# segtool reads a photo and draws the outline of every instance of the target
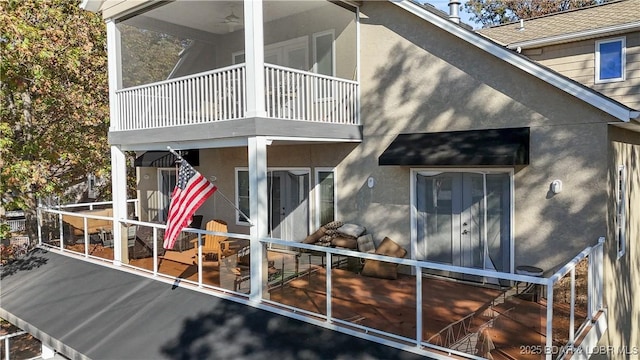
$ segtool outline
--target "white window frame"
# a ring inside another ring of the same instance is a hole
[[[322,172],[329,172],[333,174],[334,186],[333,197],[334,219],[338,219],[337,194],[337,176],[336,169],[331,167],[318,167],[314,169],[314,188],[312,192],[314,197],[314,205],[315,209],[314,220],[315,226],[312,228],[318,228],[325,224],[320,224],[321,208],[321,189],[319,179],[319,174]]]
[[[410,168],[410,185],[411,219],[410,223],[411,243],[411,259],[416,259],[417,249],[417,230],[416,219],[418,214],[417,205],[416,182],[418,173],[430,173],[435,174],[447,172],[460,172],[473,173],[496,174],[508,174],[510,179],[510,191],[511,195],[510,202],[510,209],[509,220],[511,225],[509,236],[510,240],[509,249],[509,269],[510,273],[515,273],[515,241],[514,237],[515,219],[515,194],[514,175],[515,173],[513,168]]]
[[[162,185],[164,177],[163,172],[171,171],[175,173],[176,169],[172,167],[170,168],[165,167],[157,169],[157,188],[158,206],[157,213],[158,221],[165,222],[164,213],[165,203],[164,196],[162,196]],[[170,201],[171,193],[174,189],[169,189],[170,193],[168,195],[169,203],[165,205],[168,207],[170,205]],[[177,174],[176,176],[176,182],[177,180]]]
[[[620,259],[626,253],[626,234],[627,223],[626,219],[627,197],[626,185],[627,187],[626,174],[626,165],[620,165],[617,170],[616,183],[616,203],[615,236],[617,247],[617,259]]]
[[[315,73],[318,73],[317,64],[318,66],[317,42],[317,38],[328,35],[331,35],[332,41],[332,45],[331,50],[332,54],[332,73],[328,75],[324,73],[324,75],[331,76],[335,77],[336,71],[336,60],[335,37],[335,30],[333,29],[315,33],[312,36],[313,63],[312,71]]]
[[[596,41],[595,46],[595,84],[623,81],[625,80],[626,58],[626,37],[618,37],[609,39]],[[600,51],[601,45],[615,42],[621,42],[621,62],[620,77],[607,79],[601,79],[601,58]]]

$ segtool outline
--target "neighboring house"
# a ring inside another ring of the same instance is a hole
[[[551,69],[634,109],[640,109],[640,0],[618,0],[597,5],[524,20],[520,22],[496,26],[478,30],[478,33]]]
[[[640,110],[640,0],[619,0],[588,7],[572,10],[478,30],[480,34],[557,72],[634,109]],[[640,308],[636,305],[639,294],[637,285],[640,272],[637,249],[624,248],[638,246],[640,219],[634,217],[611,223],[610,227],[620,231],[609,232],[609,238],[627,243],[616,246],[616,241],[608,243],[605,273],[606,284],[605,291],[606,303],[614,316],[609,317],[609,330],[603,337],[600,345],[620,349],[624,346],[638,350],[638,331],[637,324],[640,319]],[[637,137],[610,127],[609,138],[611,142],[610,153],[620,157],[618,169],[610,169],[609,182],[625,177],[638,181],[637,171],[639,156],[637,148],[640,141]],[[609,214],[628,211],[615,200],[609,205]],[[629,198],[629,205],[638,203],[637,196]],[[631,175],[629,167],[633,167],[637,175]],[[618,254],[630,251],[632,256]],[[628,187],[620,193],[626,196]],[[635,144],[632,148],[624,143]],[[622,232],[621,227],[629,227]]]
[[[607,251],[605,310],[588,305],[597,316],[582,329],[591,345],[604,338],[614,345],[637,346],[640,295],[634,285],[640,280],[637,241],[640,234],[640,113],[631,107],[580,84],[456,24],[431,7],[408,1],[244,1],[227,2],[209,1],[85,1],[84,7],[105,17],[108,38],[111,117],[109,140],[111,146],[114,218],[126,222],[126,151],[136,151],[140,221],[163,222],[175,176],[174,160],[166,148],[189,151],[193,165],[231,200],[233,206],[215,194],[197,211],[205,220],[223,219],[231,233],[245,234],[252,244],[248,304],[262,307],[265,251],[277,239],[299,242],[333,219],[364,226],[378,247],[386,236],[408,251],[401,273],[422,272],[474,282],[485,282],[486,288],[509,285],[519,271],[538,267],[545,278],[574,265],[569,261],[604,237]],[[440,358],[447,356],[420,340],[386,336],[372,340]],[[114,265],[125,266],[129,260],[123,227],[114,225]],[[551,355],[553,321],[543,321],[547,337],[520,355]],[[304,321],[340,330],[339,322],[308,319]],[[367,338],[355,325],[348,334]],[[492,357],[486,352],[472,352],[479,357]],[[600,327],[608,319],[609,329]]]

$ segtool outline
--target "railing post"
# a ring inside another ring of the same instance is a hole
[[[569,343],[566,345],[573,346],[575,339],[575,298],[576,294],[575,283],[575,266],[571,269],[570,274],[571,279],[570,286],[571,291],[570,304],[570,311],[569,332]]]
[[[61,214],[59,214],[59,233],[60,245],[59,243],[60,250],[64,250],[64,234],[63,225],[64,227],[63,219],[63,215]]]
[[[157,227],[153,227],[153,263],[154,261],[153,268],[153,275],[156,276],[158,275],[158,254],[157,250],[158,246],[158,229]]]
[[[202,239],[202,234],[198,233],[198,247],[197,251],[198,253],[197,257],[198,259],[197,263],[198,271],[198,287],[202,289],[203,283],[203,266]],[[220,259],[217,260],[220,261]]]
[[[84,237],[84,253],[85,257],[88,257],[89,235],[88,223],[88,219],[85,215],[85,217],[83,217]]]
[[[332,254],[329,252],[327,252],[326,275],[326,318],[326,322],[332,322]]]
[[[38,237],[38,245],[42,245],[43,241],[42,236],[42,221],[43,223],[42,214],[42,208],[41,210],[42,204],[40,200],[38,202],[38,206],[36,210],[37,229]]]
[[[552,351],[553,342],[552,344],[553,336],[553,305],[554,289],[553,289],[555,277],[551,277],[547,282],[547,314],[546,318],[547,322],[546,327],[546,333],[544,353],[546,354],[546,360],[552,360]]]
[[[422,341],[423,324],[422,305],[423,300],[422,291],[422,280],[423,282],[422,274],[422,270],[420,266],[415,266],[416,278],[416,332],[416,346],[420,348]]]

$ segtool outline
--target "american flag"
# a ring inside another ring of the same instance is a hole
[[[210,182],[183,159],[182,159],[178,175],[178,180],[171,196],[171,200],[168,213],[167,224],[163,245],[165,249],[173,249],[177,238],[181,231],[189,224],[192,217],[195,212],[204,202],[209,197],[217,190],[217,187]]]

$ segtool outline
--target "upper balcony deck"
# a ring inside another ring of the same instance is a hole
[[[318,137],[351,141],[360,141],[359,92],[357,61],[357,17],[354,11],[329,2],[316,0],[293,5],[279,1],[262,1],[264,18],[258,35],[245,33],[245,23],[250,21],[255,29],[260,18],[245,17],[242,1],[227,3],[178,1],[155,7],[115,23],[113,29],[117,51],[113,50],[110,75],[118,78],[112,82],[112,113],[110,139],[111,144],[135,144],[142,137],[158,142],[232,138],[262,135],[277,136]],[[262,36],[262,44],[252,41]],[[211,21],[211,15],[221,21]]]

